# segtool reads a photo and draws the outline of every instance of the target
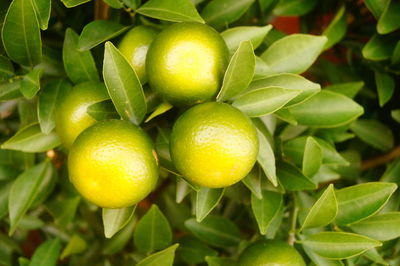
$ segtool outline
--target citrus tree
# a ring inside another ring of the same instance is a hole
[[[400,151],[398,134],[400,119],[398,83],[400,72],[400,2],[393,0],[343,1],[285,0],[0,0],[1,39],[0,56],[0,265],[248,265],[400,265],[400,193],[396,190],[400,177]]]

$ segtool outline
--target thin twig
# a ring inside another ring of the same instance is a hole
[[[363,162],[362,161],[361,170],[366,170],[370,168],[376,167],[380,165],[382,165],[393,160],[394,159],[398,157],[400,157],[400,146],[398,146],[389,152],[389,153],[381,155],[378,156],[367,160]]]
[[[109,7],[106,3],[101,0],[96,0],[94,4],[94,19],[97,20],[104,20],[108,19],[109,12]]]
[[[297,205],[297,203],[295,195],[293,193],[293,208],[291,218],[291,225],[290,230],[288,236],[288,241],[289,245],[294,245],[294,244],[296,240],[296,235],[297,227],[296,229],[297,224],[297,220],[298,216],[299,208]]]

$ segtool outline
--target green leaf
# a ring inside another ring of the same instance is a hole
[[[64,5],[68,8],[76,7],[77,6],[85,3],[90,1],[92,0],[61,0],[61,3],[62,1]]]
[[[33,98],[40,89],[40,79],[43,71],[40,69],[34,69],[29,73],[25,75],[24,76],[21,82],[21,86],[20,89],[22,94],[25,98],[29,99]]]
[[[111,119],[119,119],[120,117],[116,111],[114,106],[111,100],[103,100],[105,101],[98,102],[91,105],[87,108],[87,113],[92,117],[98,121],[106,120]]]
[[[270,143],[260,130],[257,129],[257,133],[259,142],[259,152],[257,157],[257,161],[263,170],[265,174],[270,181],[275,187],[278,186],[275,163],[275,155]]]
[[[56,224],[62,228],[66,228],[68,224],[72,222],[78,208],[81,198],[78,196],[74,196],[76,197],[67,198],[49,202],[48,204],[48,208],[50,212],[54,218]]]
[[[129,120],[136,124],[140,124],[144,118],[147,108],[144,93],[138,77],[130,64],[115,46],[108,41],[105,46],[105,50],[103,68],[103,75],[106,86],[110,96],[118,112],[123,119]]]
[[[39,96],[37,111],[39,121],[41,130],[45,134],[49,134],[55,127],[55,112],[56,108],[59,104],[65,94],[70,90],[71,90],[72,86],[68,81],[61,79],[58,80],[50,81],[44,87]]]
[[[392,97],[394,92],[395,86],[395,81],[389,74],[382,72],[375,71],[375,81],[378,93],[380,107],[383,107]]]
[[[262,199],[261,180],[261,179],[263,176],[261,170],[261,168],[257,166],[255,166],[247,176],[241,180],[243,183],[252,193],[257,199]]]
[[[10,224],[9,235],[13,234],[22,218],[35,200],[39,193],[40,188],[42,184],[47,178],[47,177],[52,175],[53,169],[49,161],[45,161],[33,167],[28,169],[18,176],[11,188],[9,195],[8,209],[9,209]]]
[[[145,123],[149,122],[149,121],[158,116],[165,113],[166,112],[173,108],[174,107],[170,104],[166,102],[162,102],[162,103],[158,105],[154,111],[149,115],[145,121]]]
[[[301,93],[301,91],[299,90],[286,89],[281,87],[272,86],[270,87],[262,88],[249,91],[239,96],[233,101],[232,105],[241,110],[242,112],[251,117],[258,117],[267,115],[273,113],[278,110]]]
[[[236,261],[230,258],[224,257],[207,256],[206,259],[205,257],[208,266],[229,266],[236,265]]]
[[[8,212],[8,203],[9,193],[11,189],[12,182],[5,183],[3,182],[1,183],[0,192],[0,221]]]
[[[0,82],[1,82],[10,78],[14,75],[14,67],[12,63],[7,57],[0,55]]]
[[[322,149],[319,144],[313,137],[309,136],[306,141],[304,150],[304,154],[302,164],[302,171],[305,176],[310,177],[314,176],[318,171],[319,170],[322,163],[323,156],[323,152]]]
[[[51,12],[51,0],[32,0],[33,5],[40,25],[40,28],[43,30],[47,30]]]
[[[398,41],[394,49],[393,53],[391,57],[391,63],[393,64],[397,64],[400,60],[400,41]]]
[[[222,87],[219,92],[217,96],[217,101],[224,101],[232,98],[244,91],[250,83],[254,75],[255,67],[255,57],[252,45],[250,41],[244,41],[240,43],[239,47],[232,57],[230,61],[224,76]]]
[[[119,0],[104,0],[104,2],[108,4],[111,7],[117,9],[119,9],[123,7],[123,3]]]
[[[110,239],[107,240],[102,251],[103,255],[112,255],[117,253],[121,251],[130,241],[137,223],[137,220],[135,216],[134,216],[124,228],[117,233]]]
[[[140,7],[137,11],[140,14],[150,17],[158,19],[176,22],[195,22],[204,23],[204,21],[195,8],[191,1],[187,0],[150,0]]]
[[[324,49],[328,49],[335,45],[337,43],[345,36],[347,28],[346,13],[345,5],[342,5],[331,22],[330,23],[328,27],[324,30],[323,35],[327,37],[328,39],[324,47]]]
[[[114,235],[126,225],[132,218],[136,208],[136,204],[132,206],[118,209],[111,209],[103,208],[102,214],[102,218],[104,227],[104,234],[106,238],[110,238]]]
[[[61,254],[60,259],[62,260],[65,258],[69,257],[69,256],[81,253],[87,249],[87,244],[85,240],[78,235],[76,234],[74,234],[68,242],[67,246],[64,248]]]
[[[378,21],[377,26],[377,30],[379,34],[387,34],[392,32],[400,28],[400,21],[398,17],[398,15],[400,12],[400,4],[398,1],[394,0],[387,0],[386,3],[385,7]]]
[[[392,118],[397,122],[400,123],[400,109],[394,109],[396,110],[392,110],[391,113]]]
[[[321,227],[325,226],[332,222],[335,218],[337,214],[338,210],[338,206],[333,185],[331,183],[324,192],[314,204],[309,211],[302,225],[300,231],[306,228]]]
[[[354,98],[357,94],[364,86],[365,85],[363,81],[355,81],[357,82],[353,82],[339,83],[333,84],[324,88],[324,90],[328,90],[341,94],[350,98]]]
[[[264,60],[263,61],[260,57],[256,56],[255,72],[254,75],[253,80],[257,80],[263,78],[269,74],[271,72],[269,67]]]
[[[32,266],[48,266],[57,265],[57,262],[58,258],[61,248],[61,243],[60,239],[56,238],[57,239],[48,240],[40,245],[36,250],[32,257],[29,265]]]
[[[327,40],[326,36],[317,36],[305,34],[293,34],[282,38],[273,43],[261,56],[261,57],[271,69],[271,74],[285,72],[299,74],[307,70],[314,62],[322,51]]]
[[[185,221],[185,225],[196,237],[205,242],[213,246],[223,248],[239,245],[238,244],[240,241],[240,232],[235,223],[227,218],[220,216],[212,216],[208,215],[201,223],[196,222],[194,218]]]
[[[360,235],[350,233],[340,232],[322,232],[312,235],[308,236],[303,240],[301,242],[302,244],[317,254],[325,258],[337,260],[344,259],[359,255],[369,249],[383,245],[380,242]]]
[[[373,147],[383,151],[387,151],[394,147],[394,137],[392,131],[385,125],[376,120],[359,119],[350,124],[350,128],[356,135],[358,137],[363,141]]]
[[[253,4],[254,0],[213,0],[208,3],[204,8],[201,13],[201,15],[206,22],[210,25],[216,28],[220,28],[226,26],[231,23],[237,20],[247,11],[249,7]]]
[[[168,266],[172,266],[174,261],[175,253],[176,248],[180,245],[179,244],[175,244],[168,248],[153,254],[145,258],[135,265],[138,266],[155,266],[159,265]]]
[[[0,84],[0,101],[5,101],[21,97],[22,96],[20,92],[21,81],[19,80],[11,82],[7,82]]]
[[[68,76],[71,80],[75,84],[87,81],[99,81],[98,72],[94,60],[90,51],[79,51],[78,43],[79,37],[72,29],[68,28],[66,31],[64,40],[62,56],[65,70]]]
[[[397,187],[396,183],[374,182],[365,183],[346,187],[336,191],[336,195],[338,203],[338,213],[336,219],[336,223],[339,225],[351,224],[367,218],[375,214],[385,205]]]
[[[152,206],[142,218],[137,225],[134,234],[134,242],[137,249],[143,252],[151,253],[158,250],[165,248],[171,244],[172,238],[172,232],[169,224],[166,218],[156,205],[152,205]]]
[[[4,48],[10,59],[20,64],[30,66],[34,66],[40,63],[42,55],[42,47],[39,25],[36,16],[32,0],[13,0],[9,7],[7,14],[4,20],[2,31],[2,37]]]
[[[372,36],[372,37],[364,46],[362,50],[362,54],[364,58],[375,61],[379,61],[389,59],[391,56],[395,47],[397,40],[389,36],[383,36],[376,34]]]
[[[267,233],[268,228],[272,221],[277,215],[279,211],[283,204],[283,199],[282,194],[276,192],[264,190],[262,192],[262,199],[256,198],[252,193],[251,200],[251,205],[253,213],[255,217],[261,234],[264,235]]]
[[[246,40],[251,41],[254,50],[261,44],[265,37],[272,28],[272,25],[267,25],[265,26],[244,26],[234,27],[226,30],[221,33],[222,38],[224,39],[231,54],[232,54],[238,49],[241,42]]]
[[[281,162],[281,163],[277,165],[277,168],[278,178],[281,183],[286,190],[290,191],[313,190],[317,188],[317,185],[310,179],[306,177],[302,174],[300,170],[286,162]]]
[[[299,16],[304,15],[310,12],[316,6],[317,0],[299,0],[295,1],[291,0],[280,0],[273,10],[273,14],[277,16]]]
[[[284,107],[288,107],[296,105],[306,100],[321,90],[321,86],[318,84],[310,81],[299,75],[288,73],[283,73],[279,74],[270,75],[266,77],[252,82],[247,90],[252,90],[269,87],[277,86],[285,89],[297,91],[301,91],[301,93],[287,103]]]
[[[377,263],[378,264],[386,266],[390,266],[389,265],[382,257],[378,252],[376,248],[372,248],[374,249],[370,249],[363,253],[362,255],[372,261]]]
[[[364,2],[368,9],[369,9],[376,19],[378,19],[381,15],[382,14],[388,0],[364,0]]]
[[[363,107],[358,104],[349,98],[340,94],[325,90],[323,90],[316,94],[301,104],[290,108],[291,113],[299,124],[308,126],[325,128],[336,127],[347,124],[364,113]]]
[[[196,194],[196,218],[197,222],[200,222],[217,206],[221,199],[223,195],[225,190],[223,189],[213,189],[202,187]]]
[[[100,44],[121,34],[130,28],[129,26],[124,26],[118,23],[112,21],[106,20],[95,20],[85,25],[83,29],[79,38],[78,46],[80,51],[85,51],[90,49]]]
[[[388,212],[390,213],[385,213],[377,215],[361,221],[357,223],[350,225],[350,228],[355,232],[359,234],[365,235],[374,239],[382,241],[385,241],[397,238],[400,236],[400,212]]]
[[[178,252],[181,258],[188,264],[199,264],[205,262],[205,257],[208,256],[215,256],[219,253],[212,249],[202,242],[194,238],[190,237],[184,237],[184,238],[180,240],[180,246],[178,250]]]

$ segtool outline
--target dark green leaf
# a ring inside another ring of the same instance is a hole
[[[106,86],[110,96],[118,112],[122,118],[129,120],[136,124],[140,124],[145,116],[147,110],[145,98],[141,84],[135,72],[130,64],[112,43],[108,42],[107,41],[105,50],[103,68],[103,75]]]
[[[323,33],[328,39],[327,43],[325,44],[324,49],[328,49],[330,48],[337,43],[345,36],[347,28],[346,14],[346,10],[344,5],[340,7],[335,16]]]
[[[210,266],[229,266],[236,265],[236,261],[230,258],[224,257],[219,257],[207,256],[206,259],[207,265]]]
[[[85,3],[90,1],[92,0],[61,0],[67,8],[71,8]]]
[[[163,114],[173,108],[174,107],[170,104],[166,102],[162,102],[162,103],[158,105],[154,111],[149,115],[145,121],[145,123],[149,122],[149,121],[158,116]]]
[[[377,30],[379,34],[387,34],[392,32],[399,28],[400,28],[400,21],[398,16],[400,12],[400,2],[399,2],[395,0],[387,0],[386,3],[385,7],[378,21],[377,28]]]
[[[90,105],[87,109],[87,113],[92,117],[98,121],[106,120],[111,119],[116,119],[120,118],[120,117],[116,111],[114,106],[111,100],[106,100]]]
[[[21,81],[19,80],[17,80],[17,81],[1,83],[0,86],[0,101],[5,101],[21,97],[22,96],[20,92]]]
[[[120,251],[126,246],[131,239],[133,235],[133,233],[137,223],[137,220],[135,216],[128,222],[128,223],[124,228],[114,235],[111,239],[107,240],[104,247],[102,251],[104,255],[112,255],[119,252]]]
[[[118,9],[122,8],[123,7],[123,3],[119,0],[104,0],[105,4],[106,3],[113,8]]]
[[[90,49],[94,47],[103,42],[113,38],[121,34],[130,28],[128,26],[124,26],[112,21],[104,20],[97,20],[91,22],[84,27],[79,38],[79,44],[78,46],[80,51],[85,51]]]
[[[392,64],[397,64],[400,60],[400,41],[398,41],[394,49],[391,59]]]
[[[310,179],[306,177],[295,167],[285,162],[281,162],[277,167],[277,172],[279,181],[280,181],[285,189],[290,191],[313,190],[317,188],[317,185]]]
[[[21,82],[21,86],[20,89],[22,94],[25,98],[29,99],[33,98],[40,89],[40,79],[42,74],[42,70],[40,69],[34,69],[29,73],[25,75],[24,76]]]
[[[61,248],[61,243],[60,239],[56,238],[57,239],[48,240],[40,245],[36,250],[32,257],[29,265],[32,266],[48,266],[57,265],[57,262],[58,258]]]
[[[67,245],[63,250],[60,257],[61,260],[72,255],[73,255],[81,253],[86,250],[87,246],[87,244],[85,240],[78,235],[76,234],[74,234],[69,241]]]
[[[273,10],[273,13],[278,16],[299,16],[304,15],[311,11],[315,6],[318,1],[316,0],[299,0],[295,1],[291,0],[280,0]]]
[[[376,120],[358,119],[350,125],[350,129],[362,140],[373,147],[383,151],[388,151],[393,147],[394,143],[394,139],[392,131],[385,125]]]
[[[253,213],[255,217],[261,234],[264,235],[267,233],[268,228],[273,220],[277,215],[279,211],[283,204],[283,199],[282,194],[275,192],[264,190],[262,193],[262,199],[259,199],[252,195],[251,200],[251,205]]]
[[[65,36],[63,47],[63,51],[62,56],[65,70],[68,76],[71,80],[75,84],[87,81],[99,81],[98,72],[94,60],[90,51],[79,51],[79,37],[72,29],[68,28],[66,31]]]
[[[77,197],[68,198],[49,202],[48,204],[48,208],[50,212],[54,218],[56,224],[61,227],[64,228],[72,221],[75,215],[81,199],[79,196],[75,196]]]
[[[40,27],[42,30],[46,30],[48,27],[48,23],[50,18],[51,8],[51,0],[32,0],[33,5],[40,25]]]
[[[375,81],[378,93],[379,100],[379,104],[381,107],[385,105],[392,97],[394,92],[395,86],[395,82],[393,78],[388,74],[381,72],[376,71],[375,74]]]
[[[362,50],[362,55],[367,59],[377,61],[384,60],[390,58],[392,54],[396,44],[397,40],[387,36],[383,36],[376,34],[366,43]]]
[[[196,218],[197,222],[201,222],[218,204],[222,197],[224,193],[224,189],[213,189],[202,187],[196,194]]]
[[[104,228],[104,234],[106,238],[110,238],[120,230],[131,220],[136,208],[136,205],[132,206],[119,209],[109,209],[103,208],[102,217]]]
[[[199,264],[205,262],[205,257],[208,256],[216,256],[217,252],[209,247],[207,245],[200,241],[194,238],[190,237],[184,237],[184,238],[180,240],[180,246],[178,250],[179,255],[180,255],[185,262],[189,264]]]
[[[382,14],[387,2],[390,2],[387,0],[364,0],[364,2],[367,7],[375,17],[377,20],[381,15]]]
[[[262,175],[261,168],[257,166],[256,165],[246,177],[242,179],[243,184],[247,185],[246,186],[252,193],[257,199],[262,199],[261,180],[262,177],[264,177],[264,175]]]
[[[168,266],[172,266],[174,261],[175,253],[176,248],[180,245],[178,244],[174,244],[174,245],[170,247],[158,252],[151,255],[140,261],[135,265],[138,266],[155,266],[159,265]]]
[[[7,57],[0,55],[0,82],[1,82],[8,79],[14,75],[14,67],[12,63]]]

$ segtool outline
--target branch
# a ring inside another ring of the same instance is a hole
[[[400,146],[398,146],[393,149],[393,150],[386,154],[381,155],[367,160],[363,162],[362,161],[361,170],[363,170],[363,171],[377,166],[382,165],[393,160],[394,159],[398,157],[400,157]]]
[[[108,19],[108,15],[109,7],[106,3],[101,0],[96,0],[94,4],[94,19],[97,20],[104,20]]]

